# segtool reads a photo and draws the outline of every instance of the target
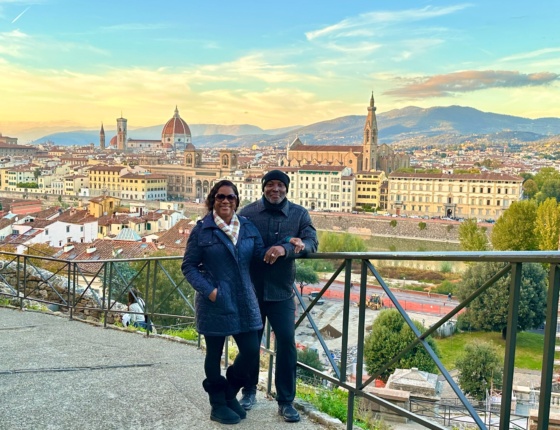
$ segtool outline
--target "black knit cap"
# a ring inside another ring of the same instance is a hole
[[[290,178],[283,172],[279,170],[272,170],[263,176],[262,181],[262,188],[263,192],[266,184],[266,183],[272,180],[278,180],[282,182],[283,182],[286,187],[286,191],[288,191],[289,186],[290,182]]]

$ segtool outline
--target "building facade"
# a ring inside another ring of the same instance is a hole
[[[438,216],[442,217],[461,218],[497,219],[514,202],[521,198],[523,177],[496,173],[467,174],[423,173],[397,173],[393,172],[388,179],[389,195],[388,208],[390,212],[397,214]]]

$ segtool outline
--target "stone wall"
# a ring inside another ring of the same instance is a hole
[[[24,277],[22,264],[18,267],[16,261],[5,265],[1,271],[0,290],[0,298],[7,299],[11,305],[20,307],[21,298],[24,298],[23,306],[28,308],[37,307],[54,311],[58,311],[65,314],[69,314],[69,308],[67,304],[69,300],[68,287],[72,293],[73,284],[68,282],[67,278],[56,275],[49,271],[43,269],[28,266]],[[73,317],[98,322],[103,318],[102,300],[95,291],[89,289],[84,293],[84,288],[78,285],[76,289],[76,299],[80,297],[79,301],[74,305]],[[107,316],[107,324],[113,324],[121,320],[121,313],[109,312]],[[116,301],[112,309],[119,311],[126,311],[126,306]],[[17,290],[18,278],[19,269],[19,291]],[[23,281],[25,277],[25,286]],[[71,302],[75,300],[70,298]]]
[[[342,215],[334,214],[319,214],[311,213],[312,219],[316,229],[321,230],[347,232],[352,234],[370,236],[391,236],[402,237],[425,240],[455,242],[459,241],[458,233],[459,223],[406,218],[397,218],[367,215],[354,215],[346,214]],[[420,223],[426,223],[425,229],[421,230],[419,226]],[[392,226],[391,221],[396,225]]]

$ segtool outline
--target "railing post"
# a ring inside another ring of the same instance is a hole
[[[108,309],[107,300],[107,262],[106,262],[104,263],[103,264],[103,272],[102,293],[102,307],[104,318],[104,325],[103,323],[104,328],[107,328]]]
[[[269,395],[271,394],[272,384],[272,370],[274,362],[273,360],[274,360],[273,354],[269,354],[268,378],[267,383],[267,388],[266,392],[268,396]],[[270,351],[271,337],[271,329],[270,324],[267,319],[266,328],[266,341],[265,346],[268,351]]]
[[[20,296],[20,285],[21,281],[20,276],[20,262],[21,256],[17,255],[16,272],[17,292],[17,293],[20,298],[20,310],[24,309],[23,308],[23,302],[25,294],[25,287],[23,292]],[[25,256],[23,256],[24,260],[24,271],[25,269]]]
[[[75,283],[71,281],[72,277],[72,273],[71,269],[72,263],[68,262],[67,265],[67,271],[68,275],[67,278],[68,286],[67,284],[68,297],[67,299],[69,315],[69,320],[73,320],[73,313],[75,304],[74,299],[75,301]],[[71,286],[71,282],[72,284],[72,289]]]
[[[522,263],[512,263],[511,280],[509,291],[508,313],[504,365],[504,374],[502,396],[500,410],[500,430],[508,430],[510,427],[511,407],[515,354],[517,330],[521,285]]]
[[[24,256],[23,267],[23,273],[22,271],[23,278],[22,282],[23,290],[23,298],[24,300],[27,296],[27,277],[28,279],[27,272],[27,264],[29,257],[30,256]],[[23,308],[23,300],[22,302],[22,310]]]
[[[558,307],[560,284],[560,269],[557,264],[551,264],[549,272],[549,282],[547,302],[547,310],[544,340],[543,361],[543,365],[541,375],[541,379],[538,414],[538,421],[537,430],[545,430],[549,428],[550,403],[552,388],[552,384],[557,325],[558,319]]]
[[[345,262],[345,282],[343,300],[343,327],[342,334],[341,357],[340,382],[345,382],[347,378],[348,333],[349,329],[349,315],[350,293],[352,260],[348,258]],[[355,393],[349,390],[348,399],[347,422],[353,422],[353,411],[355,399]],[[356,386],[358,385],[357,378],[356,380]]]
[[[112,288],[111,284],[113,271],[113,262],[110,262],[109,271],[108,285],[107,300],[107,307],[105,321],[104,327],[107,327],[107,317],[109,309],[111,306],[111,298]]]

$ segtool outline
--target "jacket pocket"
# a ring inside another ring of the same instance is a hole
[[[232,293],[230,284],[227,282],[222,281],[218,282],[217,293],[215,304],[224,314],[234,314],[236,311],[233,301]]]

